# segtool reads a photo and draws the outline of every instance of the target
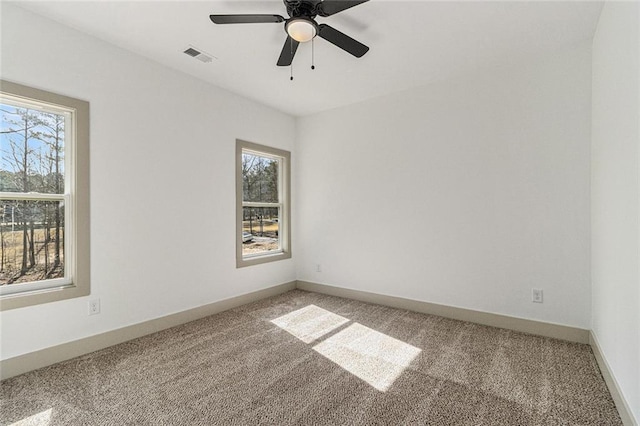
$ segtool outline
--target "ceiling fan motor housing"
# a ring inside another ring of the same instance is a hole
[[[291,18],[306,17],[312,20],[318,15],[318,5],[322,2],[319,0],[283,0],[287,10],[287,12]]]

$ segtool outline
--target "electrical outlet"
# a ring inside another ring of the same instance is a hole
[[[537,289],[533,288],[532,291],[532,302],[537,303],[543,303],[543,290],[541,289]]]
[[[316,272],[322,272],[321,268],[321,264],[316,264]]]
[[[95,315],[100,313],[100,299],[94,299],[89,301],[88,310],[88,315]]]

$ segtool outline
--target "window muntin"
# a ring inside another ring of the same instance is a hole
[[[89,107],[87,102],[0,80],[0,309],[5,310],[89,294],[89,169],[88,165]]]
[[[240,267],[290,257],[289,212],[289,168],[290,154],[286,151],[276,149],[243,141],[237,141],[237,210],[237,266]]]

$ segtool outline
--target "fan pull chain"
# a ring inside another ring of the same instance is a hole
[[[313,70],[315,69],[314,60],[314,39],[311,40],[312,44],[312,62],[311,69]]]
[[[290,50],[292,61],[291,59],[290,70],[290,79],[292,82],[294,78],[293,75],[293,39],[290,39]]]

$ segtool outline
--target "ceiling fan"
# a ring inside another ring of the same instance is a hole
[[[244,14],[210,15],[210,20],[216,24],[270,23],[284,23],[284,29],[288,35],[277,63],[278,66],[287,66],[291,65],[299,44],[310,41],[317,35],[356,57],[361,57],[369,50],[367,46],[324,23],[318,24],[315,20],[316,16],[327,17],[368,1],[369,0],[283,0],[290,18],[286,19],[281,15],[258,14]]]

